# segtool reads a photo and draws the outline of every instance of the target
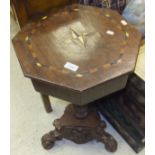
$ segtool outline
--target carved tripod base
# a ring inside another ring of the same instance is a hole
[[[74,114],[78,112],[77,111],[76,107],[74,105],[70,104],[66,109],[63,116],[61,118],[54,121],[55,130],[50,132],[46,134],[42,137],[42,144],[45,149],[51,149],[54,145],[55,141],[60,140],[63,138],[69,139],[70,140],[78,144],[81,144],[86,143],[91,140],[95,139],[105,144],[105,148],[109,151],[111,152],[115,152],[117,148],[117,143],[113,137],[103,130],[106,128],[106,124],[102,121],[101,121],[99,116],[97,112],[95,110],[91,109],[89,109],[89,111],[88,115],[85,114],[87,114],[85,110],[83,117],[78,117],[77,119],[77,116],[81,116],[79,114],[77,115]],[[83,112],[83,110],[80,111],[82,111],[81,115]]]

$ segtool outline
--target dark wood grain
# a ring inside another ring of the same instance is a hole
[[[83,144],[88,142],[92,140],[96,140],[105,144],[106,151],[107,150],[111,152],[115,152],[117,149],[117,143],[113,136],[112,136],[104,130],[105,130],[106,126],[105,122],[101,121],[99,115],[94,109],[90,109],[89,112],[88,116],[81,119],[82,118],[78,119],[77,117],[74,117],[75,112],[75,108],[71,103],[66,109],[63,115],[60,119],[55,120],[53,124],[55,126],[55,130],[51,131],[43,136],[42,139],[42,144],[45,149],[51,149],[56,141],[61,140],[64,138],[72,141],[78,144]]]
[[[11,0],[11,4],[12,4],[15,10],[18,21],[21,28],[31,20],[37,19],[40,16],[44,14],[50,10],[50,9],[54,9],[60,7],[71,4],[76,2],[76,0]]]
[[[71,89],[57,85],[46,82],[45,82],[38,80],[32,79],[33,87],[34,85],[35,90],[41,93],[43,93],[47,95],[51,95],[51,96],[63,99],[77,105],[83,105],[93,101],[109,94],[118,90],[119,88],[119,90],[125,87],[128,76],[128,74],[120,77],[118,77],[112,80],[110,80],[102,84],[98,85],[94,87],[81,92]]]
[[[57,13],[48,15],[44,17],[37,23],[31,23],[24,28],[13,40],[19,60],[21,63],[25,75],[34,78],[40,79],[48,82],[59,83],[59,85],[65,86],[79,90],[82,90],[88,88],[93,85],[100,83],[118,76],[118,75],[127,73],[133,70],[137,56],[140,38],[140,33],[128,24],[127,26],[122,26],[120,23],[122,19],[116,12],[108,10],[102,10],[94,7],[78,6],[75,5],[64,9]],[[86,47],[79,42],[80,41],[72,39],[71,30],[73,28],[80,32],[82,31],[89,34],[86,40]],[[64,64],[69,61],[80,67],[77,72],[72,72],[64,68]],[[115,34],[112,36],[106,34],[106,30],[112,30]],[[110,18],[105,16],[110,13]],[[126,39],[126,34],[130,35]]]
[[[28,24],[16,36],[13,40],[13,42],[16,52],[18,58],[25,76],[30,78],[37,83],[46,87],[45,91],[55,94],[61,94],[68,100],[67,94],[77,94],[74,96],[80,96],[80,98],[75,97],[77,100],[76,104],[85,104],[120,89],[124,88],[127,80],[127,76],[134,68],[136,60],[141,37],[140,33],[123,19],[116,11],[112,11],[108,9],[101,9],[94,7],[78,5],[71,5],[53,12],[52,11],[37,22],[32,22]],[[64,67],[67,62],[74,64],[79,67],[77,71],[73,71]],[[42,91],[42,87],[37,87],[37,91]],[[120,82],[118,78],[118,77],[120,77]],[[65,90],[66,92],[62,91],[60,90]],[[60,95],[54,95],[58,97]],[[58,91],[51,90],[53,89]],[[86,92],[84,96],[84,92]]]
[[[71,140],[77,143],[84,143],[90,140],[95,139],[104,143],[107,150],[114,152],[117,148],[117,144],[113,137],[104,131],[105,125],[98,128],[98,123],[94,123],[96,127],[90,127],[93,123],[88,119],[100,121],[98,116],[90,114],[87,108],[83,108],[81,107],[95,100],[119,90],[125,87],[129,73],[133,71],[137,56],[141,37],[140,33],[123,19],[116,11],[112,11],[108,9],[101,9],[94,7],[78,5],[72,5],[56,10],[52,10],[49,14],[42,16],[40,20],[31,22],[24,27],[15,37],[13,40],[13,44],[19,61],[25,76],[31,78],[34,88],[39,92],[45,95],[51,95],[68,101],[74,104],[66,108],[65,114],[55,123],[56,130],[53,131],[43,136],[42,141],[44,148],[49,149],[53,146],[55,141],[63,138],[63,137]],[[87,122],[88,128],[84,125],[87,125],[82,121]],[[46,97],[42,99],[48,101]],[[60,122],[62,126],[57,125]]]

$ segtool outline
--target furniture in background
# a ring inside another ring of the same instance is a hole
[[[99,110],[107,119],[119,133],[133,149],[137,154],[139,152],[144,148],[145,144],[145,82],[141,79],[135,74],[131,74],[129,77],[126,88],[118,92],[96,101],[96,103],[98,106]]]
[[[41,16],[42,16],[48,12],[49,10],[53,9],[67,5],[69,5],[78,1],[76,0],[11,0],[11,5],[14,11],[14,13],[17,17],[17,22],[18,20],[19,25],[21,28],[31,20],[36,20]]]
[[[82,4],[94,6],[103,8],[107,8],[112,9],[117,11],[121,14],[125,7],[127,2],[127,0],[79,0],[79,3]]]
[[[91,103],[98,99],[124,88],[126,84],[129,74],[134,70],[141,38],[140,33],[132,26],[123,19],[116,11],[112,11],[108,9],[101,9],[94,7],[79,5],[70,5],[50,12],[38,20],[29,23],[17,34],[13,40],[14,47],[19,61],[25,76],[31,79],[35,89],[42,94],[54,96],[68,101],[72,103],[66,109],[63,116],[61,118],[54,121],[55,130],[50,132],[42,137],[42,143],[45,149],[49,149],[53,147],[56,140],[61,140],[63,137],[69,139],[79,144],[85,143],[93,139],[95,139],[104,143],[107,150],[113,152],[117,150],[117,143],[111,135],[104,131],[106,126],[104,122],[102,122],[96,110],[91,107]]]
[[[127,85],[124,89],[109,96],[110,97],[103,98],[94,104],[95,108],[96,106],[100,112],[101,112],[102,116],[106,117],[108,120],[119,133],[127,142],[133,149],[136,153],[139,153],[145,146],[145,80],[145,42],[144,38],[141,42],[141,46],[139,52],[134,72],[130,75],[128,80]]]

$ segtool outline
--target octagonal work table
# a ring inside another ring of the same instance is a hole
[[[55,130],[50,132],[42,137],[42,143],[45,149],[49,149],[53,147],[55,141],[64,138],[69,139],[79,144],[85,143],[93,139],[95,139],[104,143],[107,150],[114,152],[117,148],[117,143],[111,135],[104,131],[105,124],[100,118],[96,111],[92,108],[90,103],[100,98],[124,88],[128,78],[129,73],[133,71],[137,56],[141,38],[141,34],[115,11],[88,6],[76,5],[72,5],[50,12],[39,20],[28,24],[14,37],[13,42],[16,53],[22,69],[25,76],[31,79],[36,91],[46,95],[51,95],[58,98],[66,100],[72,103],[66,109],[63,116],[61,118],[54,121]]]

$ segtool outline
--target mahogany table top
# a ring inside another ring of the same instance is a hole
[[[71,5],[53,12],[52,11],[46,16],[42,17],[39,21],[31,22],[24,27],[15,37],[13,41],[17,56],[21,65],[24,75],[33,79],[45,82],[80,92],[123,75],[127,74],[134,69],[139,47],[141,36],[139,32],[119,15],[117,12],[109,9],[102,9],[89,6],[75,5]]]

